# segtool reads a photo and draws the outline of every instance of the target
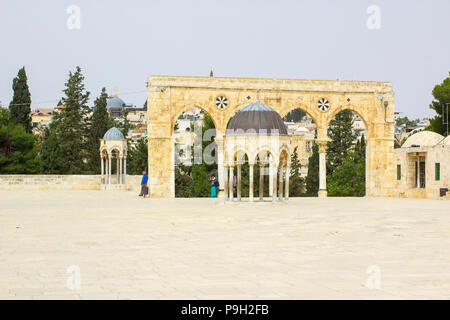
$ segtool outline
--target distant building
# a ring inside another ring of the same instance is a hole
[[[441,190],[450,189],[450,135],[446,138],[439,134],[429,131],[423,131],[411,135],[405,142],[401,148],[395,149],[395,154],[396,173],[395,188],[396,196],[402,197],[413,198],[446,199],[450,199],[450,192],[446,191],[446,195],[441,196]]]

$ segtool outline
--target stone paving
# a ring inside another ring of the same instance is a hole
[[[115,191],[0,191],[0,299],[401,299],[450,299],[450,201],[383,198],[295,198],[284,204],[258,203],[224,204],[213,199],[140,199],[135,193]]]

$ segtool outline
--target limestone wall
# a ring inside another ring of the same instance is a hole
[[[101,175],[0,175],[0,190],[101,190]],[[125,190],[140,190],[140,176],[127,175],[125,179]]]

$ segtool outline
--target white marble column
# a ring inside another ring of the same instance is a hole
[[[237,167],[237,200],[240,201],[241,201],[241,185],[242,187],[241,178],[241,168],[242,168],[241,164],[238,164]]]
[[[219,189],[217,190],[218,194],[219,197],[223,191],[224,192],[226,188],[226,184],[224,179],[227,172],[224,171],[228,169],[224,166],[224,147],[223,136],[219,134],[217,134],[216,138],[215,136],[215,141],[217,145],[217,155],[218,175]]]
[[[260,168],[259,185],[259,200],[262,201],[264,200],[263,195],[264,197],[264,164],[260,163],[259,163]]]
[[[279,181],[278,186],[278,200],[281,201],[282,201],[283,197],[283,187],[284,173],[283,175],[284,168],[285,167],[281,166],[279,168],[279,173],[278,177]]]
[[[126,165],[126,159],[127,159],[125,155],[124,160],[124,170],[123,179],[123,183],[125,183],[127,171],[126,170],[127,166]]]
[[[229,198],[231,202],[233,199],[233,186],[234,178],[233,167],[232,164],[229,168]]]
[[[223,173],[224,173],[222,182],[222,186],[224,193],[224,203],[228,201],[229,200],[228,195],[228,184],[229,186],[228,179],[228,170],[227,172],[228,167],[226,166],[224,166],[224,170]]]
[[[269,197],[273,195],[273,169],[272,164],[273,163],[269,162]]]
[[[101,157],[101,180],[103,184],[104,182],[104,159],[102,155]]]
[[[122,165],[123,167],[123,158],[120,158],[119,162],[120,164],[119,182],[121,185],[122,183],[123,169]]]
[[[290,167],[286,167],[285,178],[285,199],[288,200],[289,198],[289,185],[290,171]]]
[[[111,173],[112,173],[111,169],[111,165],[112,163],[111,158],[112,157],[108,156],[108,184],[111,184]]]
[[[321,197],[327,197],[326,175],[326,141],[320,141],[318,142],[319,152],[319,189],[318,196]]]
[[[277,196],[277,178],[278,168],[275,166],[274,165],[272,172],[272,184],[273,188],[272,193],[272,201],[273,203],[276,202]]]
[[[254,176],[253,174],[254,164],[249,164],[249,201],[252,202],[254,201]]]

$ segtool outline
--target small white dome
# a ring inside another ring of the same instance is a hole
[[[430,131],[422,131],[417,133],[416,133],[407,138],[406,142],[401,146],[404,147],[411,147],[412,145],[427,146],[433,146],[437,144],[445,138],[441,135],[437,133]]]

